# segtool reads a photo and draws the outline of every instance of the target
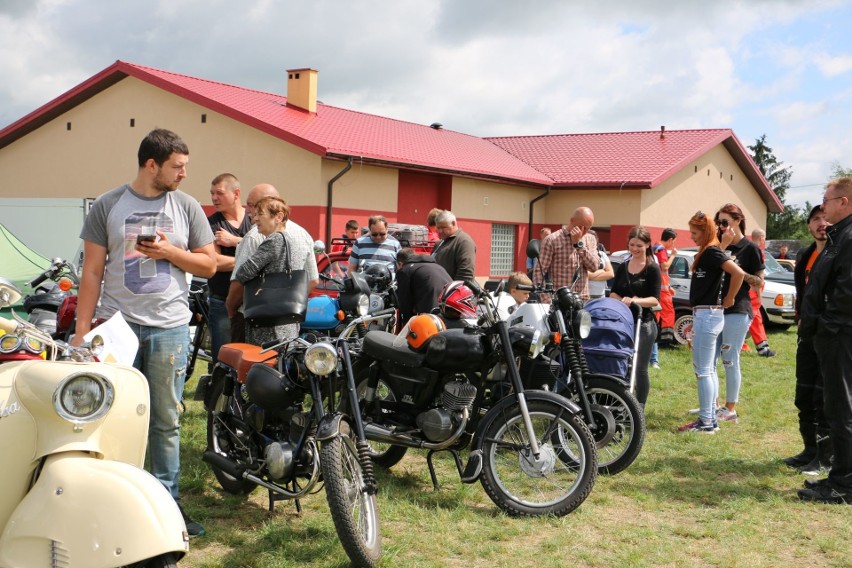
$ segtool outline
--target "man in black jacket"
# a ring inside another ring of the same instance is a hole
[[[834,447],[834,458],[827,478],[806,484],[806,488],[797,492],[802,500],[829,503],[852,503],[852,177],[835,179],[827,184],[822,204],[827,220],[834,225],[827,232],[827,244],[819,260],[811,270],[801,312],[800,335],[803,339],[813,338],[813,343],[823,375],[824,397],[824,410],[829,422],[831,440]]]
[[[431,255],[418,255],[410,248],[402,248],[397,255],[397,270],[396,274],[397,290],[401,320],[404,325],[410,318],[421,313],[427,313],[438,306],[438,300],[441,289],[453,280],[444,268],[438,264]]]
[[[801,338],[797,345],[795,403],[798,410],[799,428],[804,444],[803,452],[782,460],[790,467],[810,475],[818,475],[822,467],[829,467],[831,451],[828,423],[823,412],[823,381],[818,359],[812,341]],[[810,246],[799,251],[794,272],[796,291],[796,313],[798,319],[810,272],[825,247],[827,241],[826,230],[830,225],[821,206],[817,205],[811,211],[808,218],[808,228],[815,241]]]

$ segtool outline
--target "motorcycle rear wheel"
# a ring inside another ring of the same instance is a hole
[[[228,446],[233,447],[232,435],[222,422],[227,422],[230,415],[226,413],[220,413],[218,417],[212,412],[208,411],[207,418],[207,449],[223,456],[233,459],[228,450]],[[229,475],[220,469],[209,464],[218,482],[226,492],[236,495],[248,495],[258,486],[250,481],[233,477]],[[217,401],[224,391],[224,381],[218,380],[211,383],[208,401]]]
[[[321,464],[327,499],[332,518],[339,538],[346,553],[355,566],[374,566],[381,556],[381,540],[378,511],[375,493],[366,488],[361,464],[359,460],[355,436],[351,433],[336,436],[323,444],[321,451]]]
[[[126,568],[176,568],[178,564],[176,553],[167,553],[153,558],[148,559],[123,567]]]
[[[616,379],[605,377],[592,377],[588,382],[586,390],[590,404],[602,406],[610,411],[615,420],[615,431],[611,440],[597,451],[599,473],[612,475],[621,472],[632,464],[640,453],[644,443],[646,427],[643,409],[638,401],[625,385]]]
[[[532,400],[527,402],[535,434],[539,436],[540,456],[538,460],[531,454],[527,433],[519,405],[514,403],[487,424],[483,436],[483,470],[480,481],[486,492],[495,504],[511,516],[566,515],[583,503],[593,488],[597,473],[594,442],[588,428],[580,418],[552,400]]]

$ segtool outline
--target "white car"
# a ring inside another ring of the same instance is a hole
[[[675,327],[675,337],[681,343],[686,343],[692,327],[692,312],[689,302],[689,294],[691,279],[691,266],[697,250],[690,250],[678,249],[678,253],[673,260],[669,268],[670,284],[675,293],[673,300],[676,318]],[[766,279],[761,298],[761,311],[765,324],[786,329],[794,323],[795,309],[795,287]],[[614,267],[629,258],[629,253],[625,251],[618,251],[609,256]]]

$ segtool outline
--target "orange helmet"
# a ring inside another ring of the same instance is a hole
[[[408,323],[408,332],[406,338],[409,346],[412,350],[419,351],[423,349],[428,339],[434,335],[446,329],[443,320],[434,314],[420,314],[410,319]]]

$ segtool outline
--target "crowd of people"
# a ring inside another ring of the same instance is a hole
[[[298,325],[261,326],[246,322],[242,314],[244,286],[265,271],[278,271],[285,265],[306,271],[309,290],[319,283],[312,237],[290,217],[290,208],[274,186],[265,182],[251,187],[242,206],[240,181],[231,172],[218,175],[211,182],[210,194],[215,213],[207,218],[198,202],[177,188],[185,177],[190,149],[175,133],[157,128],[139,144],[137,178],[97,198],[81,232],[85,257],[80,283],[75,343],[90,331],[93,319],[121,313],[141,343],[134,364],[150,381],[151,412],[148,455],[151,472],[179,503],[180,412],[189,341],[188,274],[209,278],[209,321],[214,359],[221,344],[296,336]],[[799,252],[796,265],[798,334],[796,400],[804,449],[784,462],[808,474],[828,470],[827,478],[809,482],[798,494],[805,501],[852,504],[852,272],[852,178],[842,178],[828,183],[822,205],[812,209],[807,225],[815,242]],[[741,380],[740,350],[749,331],[761,356],[773,356],[759,321],[759,292],[763,282],[762,230],[746,238],[746,220],[741,207],[728,203],[711,216],[698,211],[688,222],[691,238],[699,248],[692,265],[690,301],[694,311],[692,354],[699,404],[696,418],[679,431],[713,434],[722,422],[736,423]],[[630,255],[615,271],[593,232],[594,214],[589,207],[578,207],[560,230],[542,229],[539,259],[508,279],[509,310],[527,302],[530,293],[517,287],[548,282],[556,288],[568,285],[585,300],[601,297],[606,281],[615,278],[610,298],[641,307],[640,346],[637,356],[636,396],[645,407],[651,388],[649,367],[658,366],[657,344],[671,341],[674,315],[667,269],[677,253],[675,230],[665,229],[655,244],[647,228],[633,227],[625,243]],[[378,263],[395,275],[402,322],[437,307],[441,290],[475,278],[476,243],[460,226],[452,211],[433,209],[426,217],[431,254],[416,253],[389,234],[387,220],[381,215],[370,216],[364,234],[357,220],[348,222],[343,233],[350,271],[363,271]],[[721,402],[717,362],[721,358],[725,374],[725,399]],[[190,535],[204,534],[203,527],[183,513]],[[142,227],[155,227],[155,236],[143,234]]]

